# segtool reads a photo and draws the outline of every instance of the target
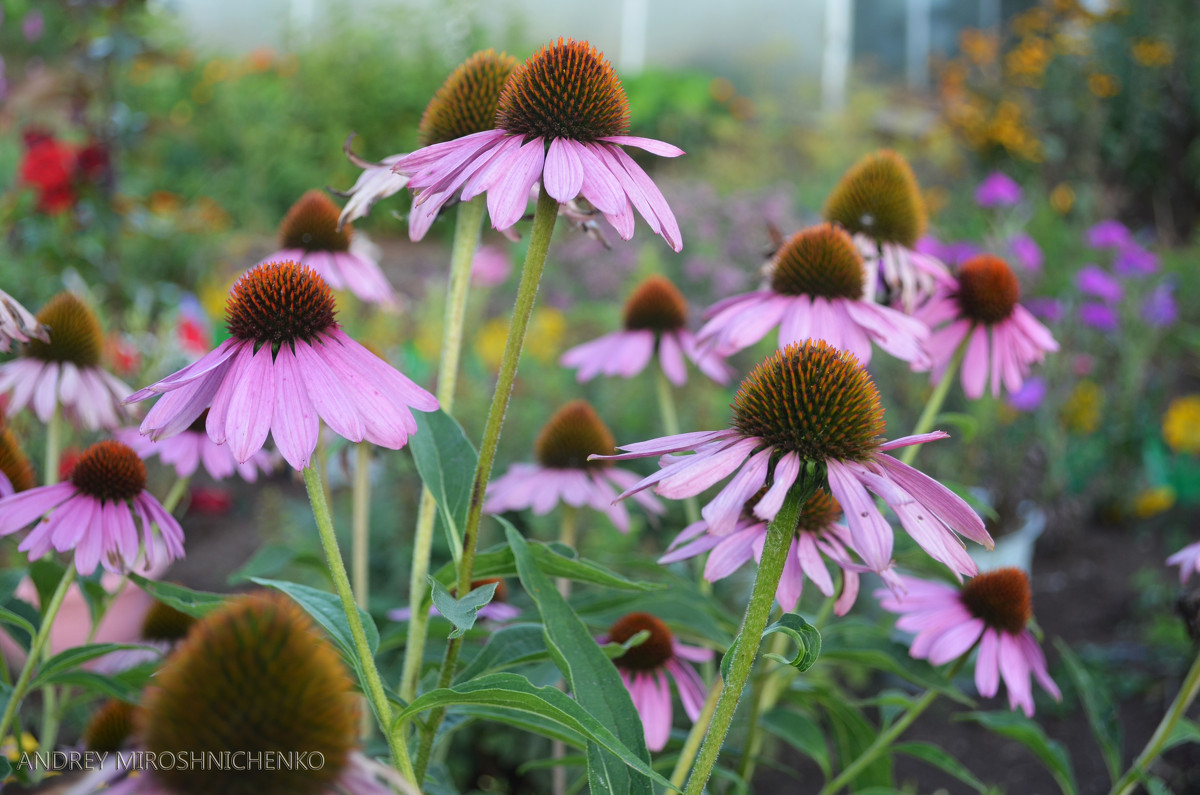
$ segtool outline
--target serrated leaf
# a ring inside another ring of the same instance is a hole
[[[1111,781],[1115,782],[1122,772],[1121,746],[1122,736],[1120,720],[1111,693],[1096,680],[1081,660],[1061,638],[1056,638],[1055,644],[1084,708],[1092,734],[1100,748]]]
[[[825,737],[819,725],[807,716],[801,713],[784,709],[773,709],[762,716],[760,722],[765,729],[806,755],[817,763],[827,780],[831,777],[830,757]]]
[[[448,636],[449,640],[459,637],[474,626],[479,609],[491,602],[498,586],[497,582],[488,583],[469,592],[460,599],[455,599],[440,582],[430,576],[426,578],[431,587],[433,604],[440,614],[453,624],[454,629]]]
[[[981,793],[986,793],[988,789],[987,785],[980,781],[968,768],[939,746],[925,742],[909,742],[893,745],[893,751],[907,755],[937,767]]]
[[[822,644],[821,633],[797,613],[785,613],[779,620],[771,624],[764,630],[763,637],[777,632],[781,632],[792,638],[797,644],[798,648],[796,655],[791,659],[767,652],[764,656],[795,668],[802,673],[810,669],[819,657]]]
[[[228,600],[228,595],[193,590],[175,584],[151,580],[132,572],[129,577],[136,585],[157,600],[168,606],[194,618],[202,618],[222,606]]]
[[[432,412],[419,412],[415,414],[418,431],[410,437],[408,445],[420,476],[425,486],[435,498],[438,512],[449,546],[457,560],[462,546],[461,533],[466,521],[478,455],[458,422],[441,410]]]
[[[1052,775],[1064,793],[1072,795],[1078,792],[1068,750],[1060,743],[1047,737],[1039,725],[1021,714],[1014,712],[977,712],[955,715],[955,720],[969,720],[979,723],[994,732],[1022,743],[1034,753]]]

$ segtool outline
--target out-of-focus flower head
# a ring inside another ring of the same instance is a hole
[[[1082,292],[1099,298],[1109,304],[1119,303],[1123,299],[1124,291],[1122,283],[1096,264],[1087,264],[1076,273],[1076,286]]]
[[[1087,230],[1086,235],[1087,244],[1093,248],[1100,249],[1109,248],[1122,249],[1130,246],[1133,241],[1131,233],[1125,225],[1118,221],[1109,219],[1098,223]]]
[[[1026,234],[1019,234],[1009,239],[1009,247],[1015,259],[1027,269],[1036,272],[1042,268],[1044,261],[1044,256],[1041,248],[1032,237]]]
[[[990,174],[977,186],[974,196],[976,203],[981,207],[989,208],[996,207],[1006,207],[1018,204],[1023,196],[1023,192],[1019,184],[1010,177],[1002,172],[997,171]]]
[[[1178,317],[1178,305],[1174,296],[1174,284],[1169,281],[1164,281],[1154,287],[1143,303],[1141,309],[1141,316],[1145,324],[1156,327],[1166,327],[1174,324]]]
[[[1200,394],[1189,394],[1173,399],[1163,417],[1162,426],[1163,438],[1173,451],[1190,455],[1200,454]]]

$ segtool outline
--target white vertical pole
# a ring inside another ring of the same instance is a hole
[[[929,59],[931,43],[931,0],[908,0],[907,7],[906,36],[906,78],[908,87],[916,91],[928,87],[929,71]]]
[[[854,0],[825,0],[824,9],[825,24],[824,29],[824,41],[821,72],[821,108],[829,113],[844,109],[848,76],[851,61]]]
[[[648,0],[623,0],[621,19],[621,31],[619,65],[621,74],[632,75],[642,72],[645,64],[646,35],[648,20]]]

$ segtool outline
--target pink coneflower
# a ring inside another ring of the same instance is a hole
[[[321,419],[337,434],[353,442],[365,441],[399,450],[418,428],[410,410],[432,411],[438,408],[437,399],[345,334],[335,320],[335,303],[331,290],[313,271],[294,262],[261,264],[238,279],[227,302],[227,323],[231,337],[193,364],[129,396],[130,403],[165,394],[149,411],[139,429],[155,440],[184,432],[208,408],[207,435],[218,444],[228,444],[236,460],[244,464],[263,447],[269,433],[285,460],[298,471],[307,467],[315,449]]]
[[[45,343],[50,342],[47,330],[34,315],[4,291],[0,290],[0,352],[8,352],[13,341],[28,342],[32,339],[38,339]]]
[[[157,455],[163,463],[173,467],[178,478],[190,478],[202,465],[212,479],[220,481],[236,473],[246,482],[255,483],[260,473],[269,474],[275,469],[278,462],[277,457],[264,449],[257,450],[244,464],[237,461],[228,445],[215,443],[206,433],[207,409],[187,429],[177,435],[156,440],[142,434],[139,430],[131,428],[117,431],[116,438],[134,449],[143,460]]]
[[[673,721],[673,709],[668,679],[674,679],[686,715],[692,722],[698,718],[706,696],[706,688],[703,681],[689,662],[704,662],[712,659],[713,651],[677,642],[664,622],[652,615],[641,611],[623,616],[597,641],[623,643],[644,630],[650,633],[646,640],[613,660],[631,696],[634,706],[642,721],[646,743],[651,751],[660,751],[667,745]]]
[[[920,368],[929,366],[922,344],[929,332],[924,324],[886,306],[863,299],[866,278],[862,258],[846,232],[827,223],[795,233],[773,256],[767,267],[768,288],[724,299],[706,310],[707,322],[697,335],[702,345],[710,343],[719,350],[731,352],[751,346],[778,324],[778,347],[810,340],[821,340],[852,353],[864,364],[870,362],[873,341],[889,353]]]
[[[985,572],[969,580],[962,587],[905,577],[901,593],[881,589],[875,594],[884,610],[902,614],[896,623],[898,629],[915,633],[910,652],[913,657],[940,666],[964,655],[979,644],[974,678],[980,695],[989,699],[997,694],[1001,677],[1007,687],[1010,709],[1020,707],[1029,718],[1034,712],[1030,672],[1055,700],[1061,700],[1061,693],[1048,674],[1045,657],[1027,625],[1032,615],[1032,597],[1027,575],[1018,568],[1008,567]]]
[[[669,380],[677,386],[685,385],[687,377],[685,357],[716,382],[721,384],[728,383],[733,371],[727,366],[718,352],[701,348],[687,326],[687,300],[668,279],[656,275],[648,278],[637,287],[624,306],[624,330],[606,335],[566,351],[560,359],[560,365],[577,369],[577,381],[584,382],[599,374],[629,378],[641,372],[656,352],[663,371]]]
[[[104,338],[99,322],[93,312],[74,294],[65,291],[52,298],[37,315],[37,321],[50,328],[50,342],[34,337],[24,345],[18,358],[0,365],[0,393],[9,393],[7,411],[10,417],[28,405],[42,422],[49,422],[60,407],[69,420],[89,430],[118,427],[128,414],[121,402],[131,391],[129,387],[101,366]]]
[[[1192,573],[1200,573],[1200,541],[1185,547],[1168,558],[1167,565],[1180,565],[1180,583],[1186,583]]]
[[[320,191],[310,189],[292,206],[280,227],[281,249],[262,260],[259,264],[281,261],[294,261],[312,269],[334,289],[347,289],[363,301],[389,306],[395,306],[396,297],[377,262],[348,224],[339,226],[339,209],[327,195]]]
[[[477,617],[499,623],[513,620],[521,615],[522,611],[507,602],[509,592],[507,585],[503,579],[497,578],[488,578],[471,581],[471,591],[493,583],[497,586],[492,599],[489,603],[478,609]],[[395,621],[408,621],[412,614],[411,606],[392,610],[387,613],[388,618]],[[438,614],[437,608],[431,605],[429,609],[429,615]],[[450,587],[450,593],[454,596],[456,588]]]
[[[816,476],[845,511],[853,548],[873,571],[884,573],[891,564],[893,532],[867,491],[880,496],[896,513],[903,527],[926,552],[958,574],[973,574],[977,571],[956,532],[990,548],[993,544],[980,519],[961,498],[934,480],[884,453],[897,448],[947,437],[942,431],[880,443],[885,421],[877,387],[853,355],[818,341],[788,347],[769,356],[741,383],[733,404],[732,427],[727,430],[686,433],[619,447],[627,453],[604,457],[612,461],[662,455],[660,471],[640,481],[620,496],[625,497],[654,485],[656,493],[675,500],[695,496],[736,472],[731,481],[701,510],[710,534],[724,537],[736,531],[745,503],[761,489],[767,489],[754,508],[754,516],[766,521],[774,520],[792,486]],[[692,450],[692,456],[671,455]]]
[[[854,547],[847,526],[834,522],[842,512],[840,505],[823,490],[818,490],[803,506],[795,535],[795,542],[789,551],[775,597],[784,611],[794,611],[800,599],[805,576],[826,596],[834,596],[834,584],[822,559],[822,554],[843,571],[843,588],[835,604],[835,613],[840,616],[846,614],[854,604],[859,590],[859,568],[850,555]],[[749,560],[760,558],[765,541],[769,522],[756,516],[753,510],[766,491],[765,487],[747,503],[732,533],[721,537],[707,532],[708,524],[703,519],[687,527],[672,543],[667,554],[659,558],[659,563],[665,564],[693,557],[711,550],[704,572],[705,579],[714,582],[731,574]],[[890,581],[894,576],[890,569],[883,572]]]
[[[631,487],[638,481],[638,474],[613,466],[609,461],[589,460],[592,455],[610,453],[615,450],[614,437],[587,401],[577,400],[567,404],[557,411],[542,429],[535,442],[536,464],[517,463],[511,466],[506,474],[489,483],[483,511],[493,513],[530,508],[535,515],[545,515],[561,503],[576,507],[587,506],[604,513],[621,532],[629,531],[629,515],[623,504],[614,502],[619,490]],[[664,510],[660,502],[650,495],[641,495],[638,501],[649,513],[661,514]]]
[[[40,559],[52,548],[60,552],[74,550],[76,568],[83,575],[91,574],[99,563],[109,571],[122,573],[136,566],[143,552],[151,565],[155,565],[160,554],[165,554],[167,562],[184,556],[183,535],[179,524],[145,488],[146,472],[143,462],[127,445],[112,440],[95,443],[82,454],[66,482],[27,490],[0,500],[0,535],[12,534],[47,515],[17,547],[32,560]],[[142,525],[142,540],[139,546],[137,526]],[[159,529],[157,540],[153,530],[155,523]]]
[[[927,224],[927,214],[919,186],[910,166],[899,154],[891,150],[879,150],[863,157],[844,174],[827,199],[823,212],[825,219],[846,228],[864,257],[868,271],[865,298],[887,304],[897,303],[909,314],[927,296],[946,275],[946,268],[938,259],[917,249]]]
[[[684,154],[679,148],[660,141],[627,135],[630,114],[625,93],[610,63],[589,43],[563,39],[544,47],[512,72],[499,97],[494,128],[422,148],[400,159],[395,170],[412,175],[407,186],[415,192],[413,215],[431,217],[454,198],[465,201],[486,192],[491,224],[500,231],[511,227],[525,214],[532,186],[540,180],[543,190],[562,204],[582,196],[607,218],[624,240],[633,237],[634,209],[677,251],[682,247],[678,223],[657,186],[621,147],[634,146],[660,156],[673,157]],[[410,236],[419,240],[425,230],[410,224]]]
[[[1009,394],[1019,390],[1033,363],[1041,362],[1046,352],[1058,351],[1058,345],[1046,327],[1019,303],[1020,286],[1011,269],[1001,258],[986,254],[972,258],[962,265],[956,281],[945,285],[918,311],[917,316],[935,329],[926,346],[933,360],[932,378],[935,383],[941,379],[963,340],[969,338],[962,367],[962,385],[967,396],[975,400],[982,395],[990,377],[992,395],[998,397],[1002,381]]]

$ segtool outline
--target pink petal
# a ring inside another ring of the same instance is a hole
[[[295,469],[299,471],[308,467],[312,454],[316,447],[319,430],[319,416],[307,397],[295,354],[289,345],[285,344],[280,347],[274,363],[274,404],[271,423],[271,431],[275,444],[283,458]]]
[[[855,548],[869,567],[877,572],[887,568],[891,560],[893,541],[891,528],[883,518],[864,487],[847,467],[837,460],[829,459],[827,463],[828,482],[833,495],[843,507]]]
[[[670,382],[676,386],[682,386],[686,383],[687,375],[686,366],[683,356],[683,351],[675,332],[664,332],[659,339],[659,358],[662,369]]]
[[[773,483],[754,508],[754,515],[766,521],[773,520],[782,506],[788,493],[798,477],[801,467],[799,455],[793,452],[788,452],[782,456],[776,464],[773,476]]]
[[[246,365],[241,378],[237,380],[231,391],[225,424],[225,434],[234,457],[240,462],[245,462],[254,453],[261,449],[269,434],[275,402],[274,389],[274,372],[271,346],[264,344]]]
[[[976,687],[982,697],[989,698],[995,696],[999,687],[999,639],[996,629],[988,628],[983,633],[980,640],[976,662],[975,679]]]
[[[765,526],[759,525],[749,529],[733,533],[721,539],[710,554],[705,567],[704,578],[710,582],[715,582],[731,574],[753,557],[753,549],[755,541],[765,534]]]
[[[7,535],[17,531],[39,518],[71,497],[77,490],[70,481],[53,485],[34,488],[0,499],[0,535]]]
[[[1027,717],[1032,717],[1034,710],[1030,677],[1030,667],[1015,637],[1005,632],[999,632],[999,664],[1000,672],[1008,691],[1010,710],[1020,706]]]
[[[298,371],[304,382],[306,394],[319,415],[334,432],[352,442],[362,442],[364,435],[364,427],[356,407],[350,397],[343,389],[343,382],[307,342],[298,342],[293,346]]]
[[[545,144],[540,136],[525,143],[507,163],[507,167],[495,184],[488,189],[487,198],[488,207],[493,227],[497,229],[505,229],[512,226],[524,215],[529,199],[530,191],[542,172],[545,154]]]
[[[671,144],[654,139],[632,136],[621,135],[619,136],[607,136],[599,139],[613,144],[637,147],[656,155],[666,157],[676,157],[685,154],[684,150]]]
[[[583,164],[576,148],[583,149],[582,145],[565,138],[553,138],[550,143],[546,156],[542,177],[542,184],[548,194],[560,203],[565,203],[573,200],[579,195],[583,187],[584,173]]]

